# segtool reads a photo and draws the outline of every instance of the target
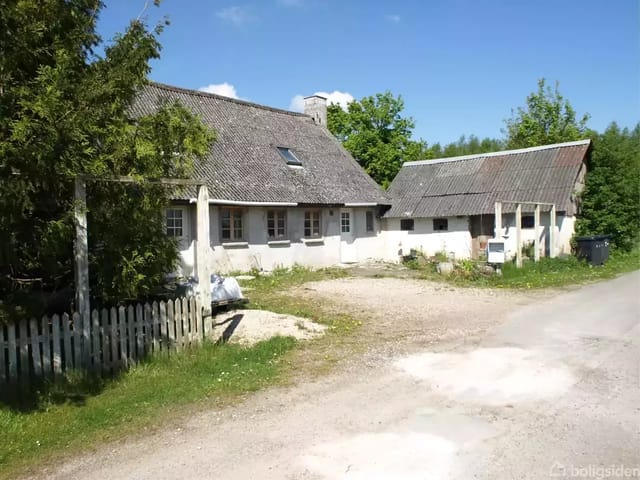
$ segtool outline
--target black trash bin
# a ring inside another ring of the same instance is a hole
[[[591,265],[601,265],[605,263],[609,256],[609,252],[610,236],[606,235],[597,235],[593,236],[576,237],[577,249],[576,255],[579,259],[586,259]]]

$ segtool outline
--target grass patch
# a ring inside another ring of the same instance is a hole
[[[257,274],[255,279],[241,282],[242,286],[252,288],[247,294],[250,298],[249,308],[267,310],[277,313],[297,316],[306,318],[329,327],[329,332],[337,334],[348,333],[360,326],[361,322],[352,318],[349,314],[337,312],[331,309],[326,309],[321,305],[311,303],[306,299],[300,296],[291,295],[286,292],[288,288],[309,282],[349,277],[348,272],[340,268],[313,269],[297,265],[289,269],[276,269],[268,275]]]
[[[484,275],[475,270],[470,261],[463,261],[460,266],[449,277],[438,274],[431,265],[416,267],[421,269],[420,278],[438,281],[443,281],[462,286],[525,289],[535,289],[576,285],[612,278],[624,273],[630,272],[640,268],[640,249],[636,249],[630,252],[613,251],[607,262],[601,266],[593,266],[584,261],[572,256],[564,258],[543,258],[538,262],[529,261],[525,262],[522,268],[518,268],[511,262],[504,265],[501,276],[497,275]]]
[[[199,348],[193,348],[167,358],[152,358],[146,363],[137,366],[113,380],[90,379],[82,376],[70,377],[66,382],[52,386],[46,393],[41,393],[32,409],[24,412],[0,403],[0,430],[2,434],[0,445],[0,478],[9,478],[33,464],[35,459],[41,462],[65,452],[73,452],[158,425],[164,420],[184,412],[184,407],[190,404],[215,404],[243,393],[254,391],[282,380],[284,369],[283,355],[294,347],[295,339],[277,337],[248,348],[235,345],[215,345],[208,343]]]

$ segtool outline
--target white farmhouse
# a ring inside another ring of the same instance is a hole
[[[152,83],[140,93],[133,112],[145,115],[165,101],[178,101],[216,130],[217,138],[208,156],[195,166],[194,177],[205,181],[209,191],[209,223],[210,227],[209,268],[215,272],[246,271],[254,268],[268,270],[281,266],[288,267],[297,263],[317,267],[356,262],[381,257],[380,215],[391,205],[386,193],[374,182],[326,128],[326,100],[318,95],[305,98],[305,113],[296,113],[202,92]],[[175,196],[173,205],[167,211],[167,232],[178,239],[182,256],[181,275],[194,275],[196,227],[196,190],[188,188]]]

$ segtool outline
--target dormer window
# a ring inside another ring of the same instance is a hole
[[[286,161],[287,165],[298,166],[302,166],[301,162],[289,148],[285,147],[276,147],[278,150],[282,158]]]

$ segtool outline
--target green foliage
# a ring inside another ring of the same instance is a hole
[[[10,300],[16,289],[16,279],[36,281],[43,290],[56,290],[73,284],[73,180],[78,173],[99,178],[125,174],[141,180],[152,177],[184,177],[191,172],[194,161],[206,154],[214,135],[185,108],[175,104],[162,105],[154,115],[133,117],[132,108],[137,93],[147,82],[150,60],[158,58],[160,49],[158,38],[165,24],[161,24],[150,30],[143,21],[133,20],[126,31],[105,45],[95,31],[96,21],[104,4],[95,0],[24,0],[3,3],[0,25],[0,175],[7,180],[0,184],[0,292]],[[88,182],[89,234],[93,293],[106,297],[134,296],[151,287],[166,271],[171,270],[176,259],[175,245],[164,233],[160,210],[168,203],[168,190],[142,185],[125,187],[114,183]],[[102,46],[105,53],[101,56],[95,54]]]
[[[545,78],[538,80],[538,91],[527,96],[526,103],[526,108],[519,107],[510,119],[506,120],[506,147],[510,149],[523,148],[564,142],[582,139],[588,136],[586,125],[590,115],[585,114],[578,120],[575,112],[570,103],[560,94],[557,81],[554,90],[545,85]]]
[[[437,143],[431,146],[429,158],[441,158],[452,157],[499,151],[504,149],[505,145],[503,141],[498,139],[485,138],[481,140],[474,135],[466,136],[462,135],[458,140],[442,147]]]
[[[374,180],[386,188],[398,172],[404,161],[424,158],[427,153],[426,142],[411,140],[411,132],[414,127],[413,118],[401,116],[404,106],[401,96],[395,97],[389,91],[348,103],[347,112],[335,104],[328,106],[328,128],[361,165]]]
[[[593,138],[593,149],[589,163],[585,189],[582,195],[582,208],[576,227],[576,235],[587,235],[606,234],[611,235],[614,246],[629,251],[637,244],[640,233],[640,122],[633,130],[621,129],[613,122],[603,133]]]
[[[133,433],[138,433],[142,427],[155,426],[164,419],[169,420],[186,412],[186,406],[195,402],[210,405],[246,392],[254,391],[282,380],[286,365],[283,358],[297,343],[290,337],[277,337],[248,348],[230,344],[220,345],[207,344],[167,357],[153,357],[149,362],[136,366],[115,380],[105,380],[72,374],[67,380],[43,389],[36,395],[28,409],[21,403],[21,411],[0,403],[0,430],[4,436],[0,446],[0,478],[14,478],[17,471],[34,465],[36,459],[43,463],[47,457],[59,455],[65,451],[72,452]]]

